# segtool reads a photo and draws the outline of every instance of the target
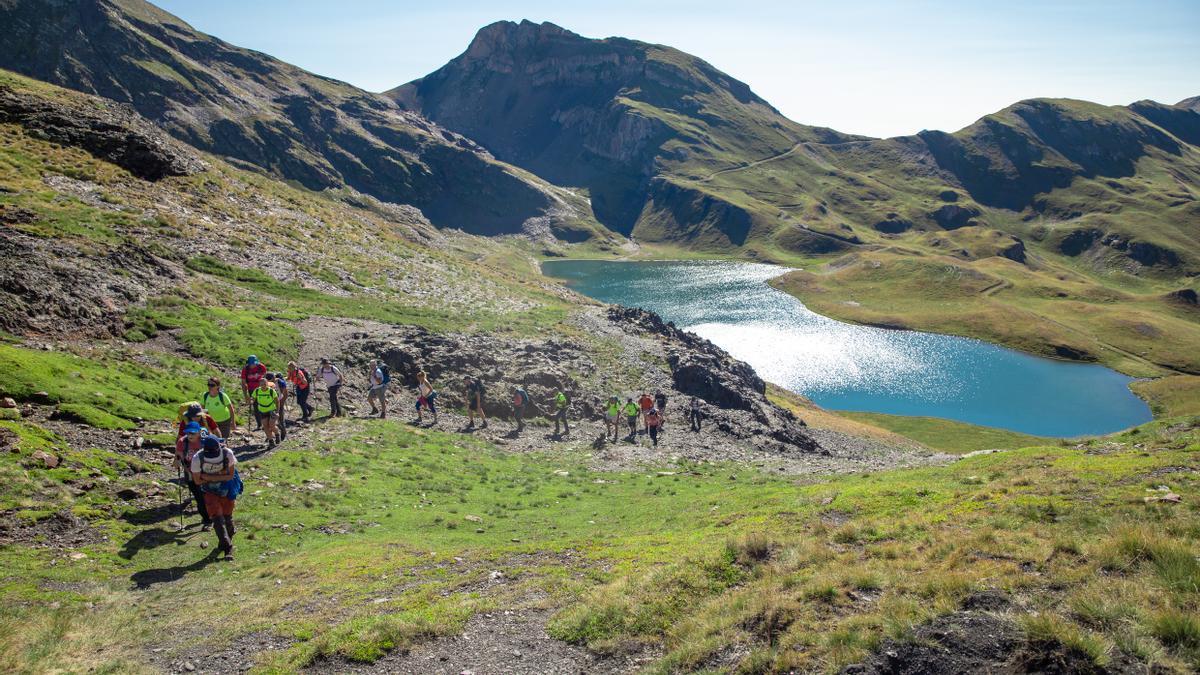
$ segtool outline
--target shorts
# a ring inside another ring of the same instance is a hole
[[[469,403],[468,410],[476,412],[482,412],[482,403],[477,403],[473,400]]]
[[[273,422],[279,420],[279,414],[277,409],[268,412],[256,411],[260,419],[265,421],[269,420]]]
[[[235,500],[212,493],[204,492],[204,501],[207,512],[210,518],[225,516],[231,516],[234,510]]]
[[[232,423],[232,418],[216,423],[222,438],[229,439],[231,435]]]

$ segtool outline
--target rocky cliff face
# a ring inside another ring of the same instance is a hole
[[[667,163],[719,153],[743,154],[753,157],[783,151],[802,138],[846,139],[843,135],[791,123],[746,86],[699,59],[668,48],[620,38],[589,40],[553,24],[499,22],[483,28],[463,54],[429,76],[386,92],[398,103],[480,142],[498,157],[528,169],[554,183],[589,188],[596,216],[611,228],[628,234],[637,224],[654,179]]]
[[[506,167],[468,139],[433,124],[416,113],[401,110],[388,99],[327,78],[319,77],[260,53],[236,47],[192,29],[182,21],[140,0],[14,0],[0,4],[0,66],[50,82],[128,104],[172,135],[199,148],[238,160],[317,190],[346,185],[383,200],[417,206],[437,225],[486,234],[521,232],[526,220],[550,215],[567,229],[577,229],[587,213],[565,204],[563,195]]]

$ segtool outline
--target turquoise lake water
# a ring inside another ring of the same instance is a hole
[[[806,396],[828,409],[939,417],[1040,435],[1066,437],[1115,431],[1152,420],[1148,406],[1127,388],[1131,378],[1101,366],[1043,359],[973,339],[850,325],[811,312],[796,298],[768,286],[767,280],[787,271],[777,266],[734,262],[633,262],[560,260],[543,263],[543,273],[566,280],[574,290],[601,301],[652,310],[679,326],[707,338],[754,367],[763,378]]]

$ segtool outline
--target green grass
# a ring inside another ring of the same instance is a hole
[[[121,469],[103,451],[64,456],[71,480],[109,466],[108,480],[73,506],[109,539],[84,545],[87,558],[48,564],[54,552],[20,546],[0,547],[0,566],[25,572],[0,579],[0,667],[22,670],[33,660],[48,669],[119,668],[144,659],[143,649],[178,646],[162,637],[184,629],[205,631],[217,645],[250,632],[268,631],[294,640],[288,650],[260,655],[259,671],[288,673],[328,654],[365,661],[434,637],[457,633],[473,612],[512,607],[531,593],[563,608],[550,623],[551,634],[607,653],[647,646],[663,652],[660,671],[696,669],[729,643],[748,646],[745,668],[830,671],[860,659],[886,635],[903,636],[911,626],[955,607],[971,591],[995,587],[1025,597],[1036,611],[1024,624],[1030,634],[1080,650],[1102,664],[1120,644],[1143,652],[1170,668],[1184,668],[1193,653],[1197,538],[1200,534],[1197,511],[1188,505],[1146,505],[1140,500],[1160,469],[1193,463],[1200,446],[1194,419],[1173,420],[1079,448],[1037,447],[974,457],[948,466],[799,481],[730,466],[679,465],[633,472],[596,473],[582,454],[507,454],[460,435],[415,430],[394,422],[339,420],[321,426],[305,441],[243,466],[248,488],[238,506],[239,561],[198,568],[211,534],[188,531],[181,538],[146,504],[125,504],[111,495],[129,482],[147,485],[153,480]],[[36,521],[70,502],[67,477],[23,464],[22,456],[0,455],[0,466],[30,486],[15,515]],[[1189,496],[1200,486],[1194,472],[1171,476],[1172,489]],[[22,426],[30,451],[58,441]],[[500,570],[510,582],[485,589],[490,570]],[[177,577],[131,592],[131,581]],[[38,496],[57,483],[54,500]]]
[[[137,419],[163,419],[173,416],[180,401],[190,400],[203,390],[204,380],[214,372],[194,362],[160,353],[137,354],[113,348],[102,348],[83,355],[60,350],[44,351],[0,343],[0,392],[19,401],[35,400],[37,392],[45,392],[47,401],[58,405],[61,412],[101,428],[134,428]]]
[[[302,339],[300,333],[284,316],[277,316],[265,311],[234,309],[218,306],[201,306],[177,296],[165,296],[149,300],[145,306],[129,312],[125,321],[130,328],[125,337],[137,341],[152,337],[160,330],[178,329],[178,339],[193,356],[231,367],[244,361],[247,355],[254,354],[274,369],[283,371],[286,361],[297,359]]]
[[[1008,449],[1057,443],[1057,439],[1046,438],[995,428],[976,425],[939,418],[903,416],[864,412],[838,411],[838,415],[886,429],[916,441],[930,448],[953,454],[960,454],[987,449]]]

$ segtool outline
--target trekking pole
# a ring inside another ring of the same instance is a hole
[[[179,531],[184,530],[184,511],[182,495],[183,479],[183,473],[182,466],[177,467],[177,502],[179,513],[180,522],[179,527]]]

